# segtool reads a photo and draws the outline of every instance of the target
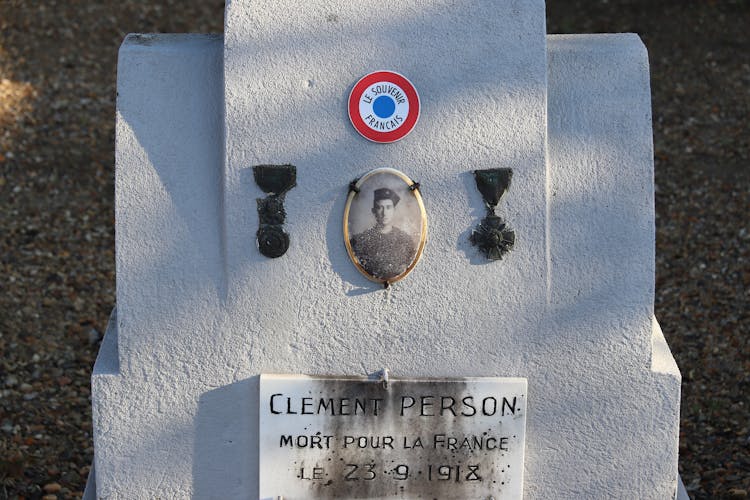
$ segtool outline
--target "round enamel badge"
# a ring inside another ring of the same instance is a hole
[[[419,97],[413,85],[403,76],[397,73],[389,71],[378,71],[369,74],[360,79],[354,86],[349,97],[348,110],[350,119],[355,129],[363,136],[369,140],[380,143],[390,143],[401,139],[411,131],[418,120],[420,109]]]

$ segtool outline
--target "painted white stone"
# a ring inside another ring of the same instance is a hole
[[[375,12],[358,2],[244,2],[228,2],[225,36],[130,36],[121,47],[118,74],[116,202],[117,306],[92,377],[96,486],[99,498],[258,498],[258,375],[263,372],[356,375],[387,367],[397,376],[509,376],[529,379],[524,497],[528,498],[674,498],[677,490],[677,447],[680,375],[653,316],[654,268],[653,174],[648,66],[645,50],[635,35],[546,36],[542,1],[473,2],[472,6],[388,0]],[[342,242],[341,221],[349,181],[374,167],[396,167],[421,182],[431,230],[423,258],[409,277],[386,292],[368,281],[350,263]],[[345,113],[349,88],[363,74],[382,67],[404,73],[419,89],[423,112],[415,129],[397,144],[373,145],[353,131]],[[255,199],[264,195],[254,184],[251,166],[262,163],[294,163],[298,169],[298,185],[285,197],[291,246],[286,255],[272,261],[257,253]],[[513,167],[514,179],[497,212],[517,231],[516,249],[500,262],[487,263],[468,242],[468,236],[485,212],[470,170],[495,167]]]

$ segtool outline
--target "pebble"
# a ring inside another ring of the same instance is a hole
[[[89,345],[96,345],[102,338],[103,337],[99,331],[93,328],[88,331],[88,339]]]
[[[47,493],[55,493],[59,492],[62,488],[62,486],[58,483],[47,483],[43,488],[43,490]]]

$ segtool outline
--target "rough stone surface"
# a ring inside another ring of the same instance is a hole
[[[530,380],[525,497],[668,498],[676,494],[679,375],[653,317],[653,180],[648,67],[644,46],[633,35],[549,37],[546,60],[542,2],[508,3],[501,9],[480,1],[459,25],[444,6],[424,14],[410,2],[391,5],[414,32],[408,35],[355,6],[332,10],[323,2],[305,10],[257,9],[237,1],[228,5],[226,39],[200,36],[136,36],[127,39],[120,53],[117,140],[117,314],[109,326],[93,378],[97,491],[102,498],[129,498],[142,496],[252,498],[257,485],[257,375],[262,372],[361,374],[386,366],[399,376],[523,376]],[[388,291],[377,288],[358,274],[344,253],[340,221],[349,180],[376,166],[396,166],[422,183],[431,230],[425,256],[409,278]],[[348,89],[364,72],[386,66],[408,75],[423,97],[423,113],[417,128],[403,141],[386,147],[369,144],[349,126],[344,110]],[[251,178],[253,164],[290,162],[298,166],[298,187],[288,194],[286,205],[292,245],[284,257],[272,261],[259,256],[253,239],[258,225],[254,199],[262,195]],[[516,230],[517,246],[503,261],[487,264],[468,242],[468,235],[484,211],[470,173],[475,168],[514,167],[513,184],[497,210]],[[224,51],[226,135],[222,135],[222,47]],[[365,37],[353,38],[364,21],[374,24]],[[377,40],[389,40],[382,53],[371,51]],[[396,67],[389,57],[395,50],[405,54]],[[482,39],[482,43],[466,43],[465,32]]]

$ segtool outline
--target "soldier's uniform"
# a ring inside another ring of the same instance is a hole
[[[359,262],[366,271],[373,276],[380,279],[388,279],[402,274],[412,262],[416,254],[416,247],[413,239],[407,233],[396,227],[391,226],[391,231],[384,233],[377,226],[353,236],[350,241],[353,251]],[[374,202],[377,206],[377,201],[388,199],[392,201],[394,209],[400,199],[399,195],[387,188],[382,188],[374,190]]]

